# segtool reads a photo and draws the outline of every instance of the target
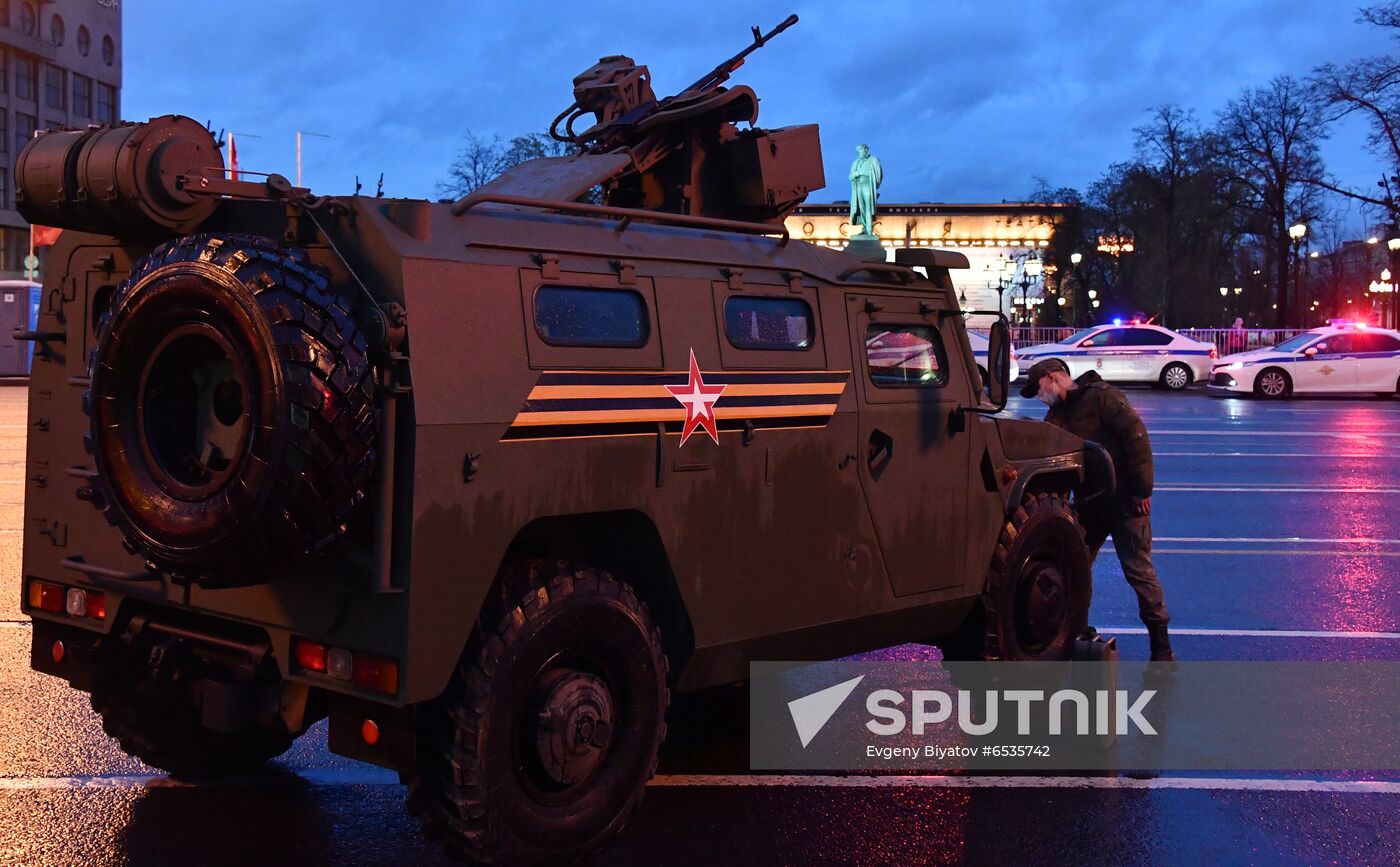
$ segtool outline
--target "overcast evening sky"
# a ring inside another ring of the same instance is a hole
[[[186,0],[142,0],[125,4],[123,115],[130,120],[177,112],[241,134],[238,146],[241,167],[294,176],[296,129],[330,135],[304,140],[304,178],[317,193],[350,193],[357,173],[369,194],[383,171],[386,195],[434,198],[466,130],[506,137],[543,129],[571,100],[571,78],[605,54],[626,54],[650,67],[658,96],[673,93],[749,42],[751,24],[769,28],[794,11],[801,21],[753,56],[732,81],[752,86],[763,100],[758,125],[771,127],[812,122],[820,124],[828,187],[810,197],[815,203],[847,198],[845,176],[857,143],[868,142],[885,167],[884,201],[994,202],[1024,198],[1040,176],[1054,186],[1085,187],[1131,153],[1133,131],[1157,104],[1178,103],[1208,122],[1242,87],[1261,85],[1280,74],[1303,75],[1319,64],[1395,49],[1379,32],[1354,22],[1359,4],[1342,0],[1178,0],[1167,2],[1064,0],[989,3],[985,0],[804,2],[430,2],[259,0],[191,6]],[[1344,183],[1373,189],[1380,170],[1357,123],[1341,128],[1322,148],[1328,167]]]

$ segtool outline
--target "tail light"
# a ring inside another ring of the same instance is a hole
[[[83,588],[70,587],[33,579],[29,584],[26,597],[29,607],[57,614],[65,614],[72,618],[105,619],[105,594],[100,591],[87,590]]]
[[[398,670],[397,661],[353,652],[344,648],[332,647],[297,637],[292,644],[297,667],[304,673],[324,675],[343,682],[348,682],[359,688],[392,695],[398,693]]]
[[[1219,358],[1219,354],[1218,350],[1215,346],[1211,346],[1209,353],[1209,357],[1213,360]]]

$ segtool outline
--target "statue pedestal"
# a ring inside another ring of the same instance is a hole
[[[871,235],[869,236],[857,236],[850,238],[846,247],[844,248],[845,252],[852,254],[865,261],[883,262],[887,259],[886,250],[882,245],[878,237]]]

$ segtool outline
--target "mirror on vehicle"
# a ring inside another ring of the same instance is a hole
[[[1004,319],[999,319],[992,324],[989,335],[987,363],[988,377],[987,390],[992,404],[1000,409],[1006,405],[1010,386],[1009,376],[1010,364],[1010,335],[1009,328]]]

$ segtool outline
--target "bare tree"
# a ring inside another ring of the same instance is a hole
[[[466,196],[496,177],[504,170],[502,145],[498,135],[486,139],[469,130],[465,135],[463,147],[449,169],[448,179],[438,183],[437,188],[443,195],[454,197]]]
[[[1315,95],[1327,111],[1324,119],[1330,122],[1347,116],[1358,115],[1364,118],[1369,127],[1368,143],[1383,165],[1381,186],[1385,194],[1368,194],[1345,186],[1326,178],[1317,179],[1318,186],[1357,201],[1385,209],[1393,227],[1397,220],[1397,209],[1393,194],[1400,172],[1400,59],[1391,54],[1360,59],[1344,64],[1327,64],[1316,69],[1311,81]],[[1388,2],[1360,10],[1358,21],[1389,31],[1392,38],[1400,39],[1400,2]]]
[[[1218,152],[1234,178],[1248,193],[1248,205],[1258,218],[1255,230],[1264,241],[1267,260],[1275,272],[1278,289],[1275,326],[1284,327],[1289,320],[1290,248],[1289,226],[1319,212],[1316,181],[1324,175],[1317,144],[1325,135],[1325,125],[1308,88],[1292,77],[1280,76],[1266,86],[1246,89],[1219,114],[1216,135]]]
[[[531,159],[564,156],[578,152],[576,147],[557,141],[543,133],[532,133],[512,138],[509,145],[503,145],[499,135],[486,139],[469,130],[465,136],[465,142],[456,159],[449,169],[448,179],[437,184],[438,191],[445,196],[458,197],[470,194],[508,169]]]

